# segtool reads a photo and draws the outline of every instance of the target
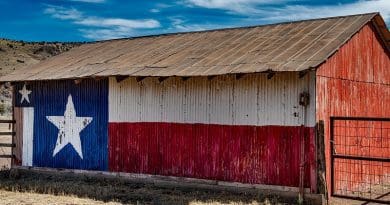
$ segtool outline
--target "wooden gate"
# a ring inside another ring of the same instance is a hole
[[[372,118],[338,117],[331,117],[330,121],[331,147],[331,196],[381,203],[390,204],[390,118]]]

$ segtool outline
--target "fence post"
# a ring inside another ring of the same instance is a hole
[[[326,172],[325,151],[325,147],[324,122],[325,121],[321,120],[316,124],[316,148],[317,154],[316,152],[317,164],[317,187],[318,193],[323,194],[327,200],[328,193],[327,189],[326,176]]]

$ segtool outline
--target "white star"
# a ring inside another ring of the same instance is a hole
[[[83,155],[81,147],[80,132],[92,121],[92,117],[77,117],[71,95],[69,95],[64,114],[64,116],[46,116],[47,119],[59,129],[58,135],[55,148],[53,152],[53,157],[60,151],[68,144],[71,144],[78,154],[82,160],[83,159]]]
[[[29,96],[27,95],[31,94],[32,91],[31,90],[27,90],[26,85],[25,83],[22,90],[19,90],[19,92],[22,96],[21,98],[21,102],[19,103],[23,103],[24,99],[25,100],[29,103],[30,103]]]

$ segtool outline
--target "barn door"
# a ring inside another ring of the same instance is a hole
[[[333,117],[330,119],[331,149],[331,192],[332,196],[390,204],[390,118],[386,119],[380,118],[361,118],[339,117]]]

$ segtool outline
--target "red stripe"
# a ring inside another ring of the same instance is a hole
[[[299,166],[300,134],[302,130],[307,132],[306,145],[307,160],[305,175],[305,186],[310,188],[310,180],[314,178],[309,170],[314,168],[314,128],[302,128],[298,126],[240,126],[172,123],[109,123],[109,171],[114,171],[188,177],[259,184],[266,184],[292,186],[299,187]]]

